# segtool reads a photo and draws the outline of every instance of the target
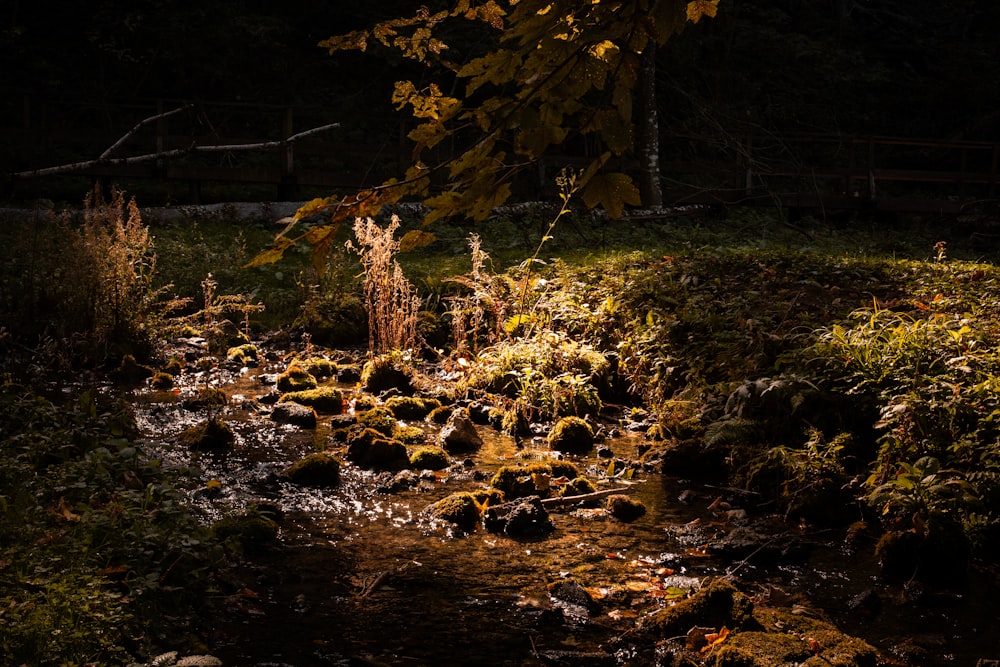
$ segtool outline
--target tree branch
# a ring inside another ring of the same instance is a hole
[[[630,487],[620,487],[618,488],[607,489],[580,495],[548,498],[542,499],[541,502],[545,507],[553,507],[574,504],[581,502],[597,499],[611,495],[628,493],[631,489]]]
[[[141,121],[104,151],[99,157],[95,159],[38,169],[11,173],[9,178],[33,178],[82,171],[96,167],[113,166],[121,166],[178,157],[196,153],[227,152],[274,149],[284,147],[298,140],[339,127],[339,123],[328,124],[300,132],[281,140],[239,144],[217,145],[198,145],[193,143],[186,148],[167,150],[127,157],[113,158],[109,156],[136,133],[142,127],[156,120],[170,116],[191,108],[193,104],[151,116]]]

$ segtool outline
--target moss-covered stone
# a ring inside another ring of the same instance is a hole
[[[248,551],[260,549],[277,541],[278,529],[277,523],[254,510],[250,510],[241,514],[224,517],[212,525],[212,530],[216,537],[224,541],[235,542]]]
[[[286,370],[278,375],[276,379],[276,386],[280,391],[285,392],[301,391],[316,388],[318,383],[315,377],[297,363],[292,363]]]
[[[154,375],[155,371],[152,367],[138,362],[133,355],[127,354],[122,357],[120,364],[109,374],[113,379],[120,382],[132,384],[136,384],[141,383]]]
[[[453,524],[464,532],[471,532],[480,522],[480,505],[472,494],[468,492],[456,492],[431,505],[425,510],[433,517]]]
[[[651,614],[644,619],[641,627],[656,636],[667,638],[684,635],[692,626],[727,627],[732,631],[745,628],[756,629],[756,623],[753,618],[753,602],[730,583],[722,579],[714,579],[692,596]]]
[[[755,611],[755,620],[762,629],[781,628],[781,632],[767,634],[785,634],[797,638],[802,638],[806,652],[799,664],[811,667],[874,667],[878,662],[878,651],[862,639],[845,634],[829,622],[784,610],[762,608]],[[756,657],[762,667],[774,667],[788,663],[768,662],[767,646],[758,635],[764,633],[754,633],[741,641],[742,633],[731,638],[731,642],[745,652]]]
[[[290,401],[275,404],[272,409],[270,417],[274,422],[288,424],[312,430],[318,426],[318,417],[314,408]]]
[[[301,366],[305,370],[318,379],[327,379],[335,376],[338,372],[338,366],[332,361],[323,357],[310,357],[301,362]]]
[[[215,451],[230,448],[235,440],[235,436],[230,426],[221,420],[211,419],[202,422],[181,432],[178,437],[178,442],[194,450],[201,451]]]
[[[167,373],[175,377],[182,374],[184,367],[184,362],[176,356],[172,356],[163,368],[163,372]]]
[[[607,497],[606,502],[606,507],[609,514],[620,521],[627,522],[631,522],[643,516],[647,511],[645,506],[642,502],[635,500],[624,494],[615,494]]]
[[[153,389],[162,390],[169,389],[174,386],[174,376],[166,372],[161,371],[154,374],[150,381],[150,385]]]
[[[313,408],[320,414],[340,414],[344,408],[344,398],[343,393],[338,387],[326,387],[290,392],[284,394],[279,398],[279,402],[293,402]]]
[[[364,389],[371,393],[377,394],[391,389],[395,389],[404,394],[412,393],[412,382],[411,378],[412,372],[409,368],[399,363],[390,356],[384,355],[369,360],[365,363],[362,369],[360,381]]]
[[[183,405],[188,409],[197,409],[219,407],[227,405],[229,401],[229,397],[224,390],[218,387],[200,387],[195,396],[185,400]]]
[[[583,419],[575,416],[567,416],[559,419],[552,428],[548,436],[549,445],[552,449],[563,452],[583,454],[589,451],[593,447],[595,439],[592,427]]]
[[[578,477],[579,473],[575,466],[571,467],[566,466],[561,462],[534,462],[527,465],[520,465],[502,466],[494,475],[490,483],[492,487],[502,492],[508,501],[534,495],[545,497],[552,496],[555,490],[551,482],[552,478],[567,477]]]
[[[385,438],[382,433],[370,428],[356,430],[348,439],[347,459],[360,467],[376,470],[391,471],[399,471],[410,467],[410,460],[404,445],[400,441]]]
[[[448,420],[453,410],[452,406],[442,406],[432,410],[427,416],[428,421],[437,424],[445,424]]]
[[[252,362],[256,362],[258,357],[258,350],[256,346],[250,343],[246,343],[238,346],[231,347],[227,350],[226,355],[227,359],[245,366]]]
[[[398,426],[395,430],[393,436],[396,439],[407,445],[418,445],[424,443],[426,439],[426,434],[423,429],[417,426]]]
[[[331,487],[339,484],[341,463],[333,455],[326,452],[314,452],[300,459],[287,468],[284,472],[284,476],[290,481],[296,484],[312,487]]]
[[[386,400],[384,407],[390,411],[396,419],[409,420],[422,420],[433,410],[442,405],[438,399],[404,396],[393,396]]]
[[[383,407],[375,407],[358,414],[358,421],[363,427],[373,429],[381,433],[387,437],[392,437],[396,431],[398,425],[396,419],[389,410]]]
[[[588,479],[584,477],[577,477],[572,479],[569,483],[563,486],[559,496],[568,497],[576,496],[593,493],[597,490],[594,484]]]
[[[410,456],[410,466],[417,470],[441,470],[447,468],[450,462],[447,452],[442,447],[431,445],[417,448]]]
[[[359,394],[354,397],[352,403],[353,407],[356,412],[359,413],[379,406],[380,402],[377,398],[369,394]]]

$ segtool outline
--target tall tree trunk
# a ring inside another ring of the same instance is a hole
[[[636,152],[639,159],[639,188],[643,206],[650,208],[657,208],[663,206],[663,199],[660,176],[658,114],[656,103],[656,46],[650,43],[641,55],[640,68],[637,84]]]

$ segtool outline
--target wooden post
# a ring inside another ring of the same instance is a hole
[[[156,103],[156,113],[161,116],[156,120],[156,149],[157,153],[162,153],[166,148],[167,122],[167,118],[162,116],[164,113],[164,105],[162,99],[158,99]],[[157,173],[162,172],[164,168],[164,161],[161,159],[157,159],[155,166]]]
[[[298,187],[294,169],[294,142],[285,141],[283,154],[282,179],[278,187],[278,200],[290,200],[298,198]],[[290,106],[285,112],[284,117],[282,138],[286,140],[294,134],[294,115],[293,110]]]
[[[993,144],[992,149],[991,168],[990,172],[989,195],[992,199],[995,193],[995,188],[997,181],[998,151],[998,144]]]
[[[963,146],[961,149],[960,166],[960,196],[965,196],[966,192],[966,184],[967,154],[967,147]]]

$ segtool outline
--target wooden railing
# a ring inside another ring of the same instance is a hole
[[[995,198],[1000,179],[1000,144],[987,142],[820,135],[773,136],[759,133],[741,132],[708,137],[665,135],[661,142],[661,171],[668,203],[715,203],[838,208],[880,208],[898,210],[955,211],[970,200]],[[215,153],[124,165],[98,164],[78,172],[94,178],[181,181],[189,184],[188,199],[200,200],[203,183],[261,184],[274,188],[278,199],[295,199],[306,190],[344,190],[374,185],[400,172],[410,151],[398,126],[361,141],[348,141],[352,128],[336,129],[292,143],[281,143],[285,138],[309,128],[341,121],[330,108],[198,103],[189,112],[161,119],[138,131],[116,150],[122,155],[163,153],[194,145],[213,146],[268,141],[280,146],[268,151]],[[25,98],[20,118],[5,116],[0,134],[7,149],[1,168],[8,174],[80,159],[92,159],[127,133],[136,123],[180,104],[164,101],[149,105],[79,106],[50,104],[43,107]],[[521,183],[521,192],[545,192],[559,167],[586,162],[586,157],[558,156],[546,159],[539,170]]]

